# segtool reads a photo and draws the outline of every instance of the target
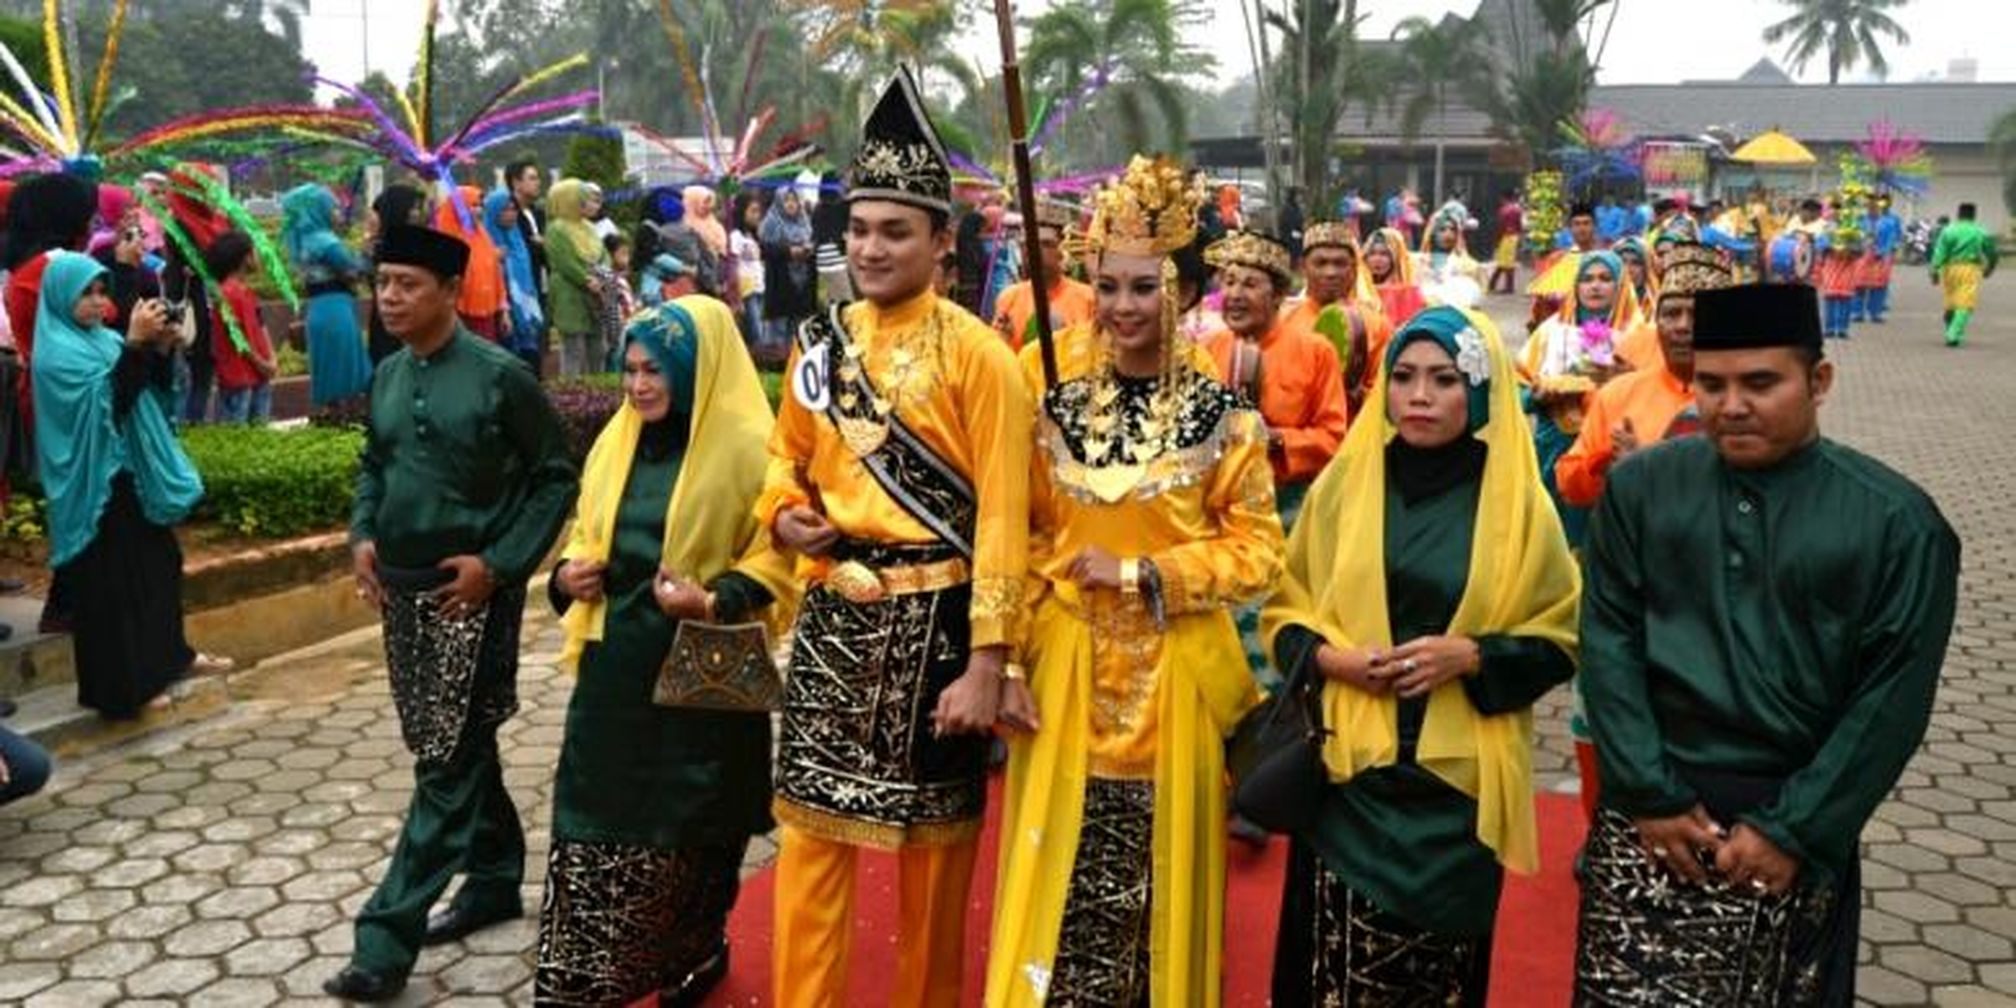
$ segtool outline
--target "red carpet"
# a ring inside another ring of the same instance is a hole
[[[1570,1002],[1577,893],[1569,866],[1585,831],[1580,806],[1574,798],[1545,794],[1538,799],[1543,869],[1535,878],[1509,877],[1501,908],[1494,955],[1493,1008],[1550,1008]],[[1286,844],[1279,840],[1260,852],[1234,841],[1229,850],[1226,1003],[1229,1008],[1255,1008],[1266,1005]],[[860,908],[849,1004],[868,1006],[884,1004],[895,961],[896,875],[892,856],[864,853],[857,904]],[[774,874],[767,869],[746,881],[730,924],[734,968],[707,1003],[711,1006],[758,1006],[770,1003],[770,938],[773,918]],[[979,1005],[993,889],[997,820],[990,814],[982,846],[968,925],[966,986],[969,1004]],[[999,779],[990,810],[999,806]]]

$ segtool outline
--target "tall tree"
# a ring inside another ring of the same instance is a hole
[[[1990,129],[1989,146],[1997,159],[2001,170],[2005,205],[2012,213],[2016,213],[2016,108],[2011,108],[1995,120]]]
[[[1186,42],[1186,32],[1203,24],[1205,10],[1197,0],[1063,0],[1030,22],[1029,44],[1021,57],[1033,94],[1066,103],[1088,92],[1096,74],[1104,73],[1108,82],[1082,104],[1050,149],[1050,158],[1076,168],[1113,164],[1130,152],[1154,150],[1181,152],[1187,143],[1188,125],[1184,80],[1207,77],[1216,66],[1212,55]]]
[[[1358,29],[1363,20],[1359,0],[1292,0],[1292,16],[1270,8],[1264,14],[1266,25],[1282,35],[1279,57],[1273,64],[1272,96],[1280,119],[1290,125],[1294,156],[1291,172],[1295,184],[1317,206],[1330,205],[1326,187],[1333,138],[1347,108],[1355,102],[1369,108],[1379,95],[1384,79],[1382,57],[1359,46]]]
[[[1487,38],[1481,21],[1451,17],[1436,22],[1416,15],[1399,23],[1392,36],[1400,42],[1399,67],[1405,98],[1400,104],[1403,135],[1410,141],[1418,137],[1432,114],[1439,124],[1444,123],[1452,96],[1476,94],[1479,84],[1487,79],[1483,48]],[[1439,206],[1444,199],[1444,137],[1436,134],[1433,203]]]
[[[1499,58],[1487,86],[1472,89],[1471,102],[1492,116],[1496,133],[1524,147],[1529,156],[1542,154],[1560,145],[1562,126],[1585,110],[1618,8],[1616,0],[1533,0],[1529,3],[1503,3],[1504,17],[1486,27]]]
[[[1879,77],[1887,76],[1888,62],[1876,36],[1883,35],[1899,45],[1909,44],[1909,34],[1887,13],[1903,8],[1909,0],[1778,0],[1796,9],[1790,16],[1766,28],[1762,39],[1768,44],[1786,43],[1788,60],[1795,72],[1801,72],[1818,54],[1826,53],[1829,85],[1837,84],[1842,74],[1864,64]]]

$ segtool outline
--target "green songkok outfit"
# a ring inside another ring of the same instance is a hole
[[[1924,736],[1955,610],[1960,543],[1932,500],[1909,480],[1868,457],[1822,437],[1763,470],[1732,467],[1708,438],[1690,435],[1649,448],[1616,465],[1595,511],[1585,552],[1582,683],[1603,788],[1585,856],[1577,969],[1577,1003],[1853,1004],[1859,899],[1859,836]],[[1782,895],[1760,896],[1712,872],[1706,887],[1681,882],[1646,858],[1631,820],[1682,815],[1700,804],[1726,830],[1747,824],[1800,863],[1793,887]],[[1696,350],[1705,360],[1718,350],[1821,345],[1813,288],[1779,285],[1704,291],[1696,296]]]
[[[515,684],[526,581],[547,554],[574,501],[579,479],[557,416],[536,378],[518,358],[458,326],[446,343],[423,358],[408,347],[385,359],[376,372],[351,524],[352,543],[376,543],[388,673],[406,744],[415,756],[416,786],[400,841],[381,884],[358,917],[352,966],[395,978],[405,978],[417,957],[430,908],[458,873],[466,876],[455,906],[480,918],[502,916],[519,908],[525,849],[518,815],[502,779],[495,731],[517,708]],[[463,554],[480,557],[496,586],[486,605],[458,616],[445,613],[437,593],[452,577],[440,563]],[[394,228],[381,247],[380,261],[436,266],[441,243],[455,240],[417,228]]]

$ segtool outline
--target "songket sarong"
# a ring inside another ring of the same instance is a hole
[[[589,1008],[629,1004],[661,990],[678,995],[704,974],[725,965],[715,961],[726,954],[725,926],[737,894],[746,841],[669,850],[643,845],[556,840],[550,853],[538,948],[535,996],[537,1005]]]
[[[1381,907],[1324,866],[1311,848],[1298,841],[1292,847],[1273,981],[1272,1004],[1280,1008],[1294,1006],[1368,1008],[1413,1008],[1417,1006],[1458,1006],[1480,1008],[1486,1003],[1492,935],[1449,935],[1426,930]]]
[[[1630,819],[1609,808],[1599,808],[1587,841],[1576,963],[1576,1004],[1587,1006],[1658,1006],[1662,1008],[1770,1008],[1853,1003],[1852,992],[1841,991],[1837,978],[1844,965],[1851,988],[1855,942],[1852,921],[1843,935],[1844,895],[1838,888],[1798,887],[1778,896],[1758,897],[1719,880],[1702,887],[1683,883],[1646,857]],[[1828,960],[1845,954],[1845,964]]]
[[[910,844],[934,845],[961,842],[977,836],[985,803],[984,777],[989,738],[970,735],[934,737],[931,717],[942,691],[965,672],[969,658],[971,585],[961,585],[892,594],[878,602],[852,602],[828,585],[816,585],[805,594],[797,622],[783,696],[774,815],[784,824],[834,842],[893,849]],[[867,545],[841,557],[877,571],[923,569],[959,558],[948,546],[903,547]]]
[[[390,684],[405,743],[421,768],[451,765],[472,733],[503,724],[518,708],[515,685],[519,634],[525,602],[524,587],[498,588],[485,606],[463,616],[445,615],[436,592],[449,581],[447,572],[435,569],[407,570],[380,567],[380,580],[384,593],[383,628]]]
[[[1087,781],[1083,822],[1046,1003],[1053,1008],[1133,1008],[1148,1005],[1150,986],[1150,900],[1152,885],[1154,786],[1150,781],[1091,778]]]

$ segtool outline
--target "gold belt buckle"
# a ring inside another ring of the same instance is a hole
[[[851,603],[863,605],[884,601],[888,594],[880,576],[866,565],[857,561],[845,561],[834,567],[826,579],[827,586]]]

